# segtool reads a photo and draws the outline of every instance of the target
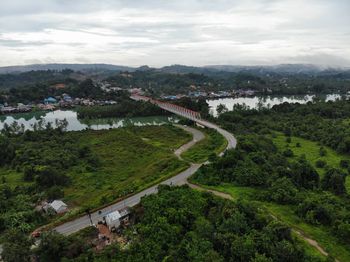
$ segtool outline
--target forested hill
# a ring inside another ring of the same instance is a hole
[[[76,71],[92,71],[97,70],[101,71],[102,70],[125,71],[134,71],[135,69],[131,67],[115,65],[105,64],[34,64],[32,65],[16,66],[0,67],[0,74],[20,73],[24,72],[48,70],[61,71],[65,69],[68,69]]]
[[[168,95],[187,94],[194,91],[210,92],[214,91],[248,89],[263,94],[280,94],[284,95],[309,94],[345,93],[350,91],[350,70],[329,68],[323,69],[308,65],[283,65],[270,67],[262,66],[249,67],[235,66],[224,66],[194,67],[179,65],[175,65],[158,68],[153,68],[146,66],[136,68],[101,64],[86,65],[82,64],[50,64],[48,65],[35,65],[29,66],[0,68],[0,89],[22,88],[36,88],[43,89],[55,84],[62,83],[75,85],[87,79],[93,79],[96,83],[104,82],[124,89],[137,87],[146,90],[155,95]]]

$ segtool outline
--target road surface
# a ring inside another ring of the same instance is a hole
[[[190,148],[195,144],[201,140],[205,138],[205,135],[200,131],[194,128],[189,127],[187,126],[179,125],[175,125],[175,126],[184,130],[192,134],[193,136],[193,140],[188,143],[185,144],[176,150],[174,153],[180,160],[182,160],[181,155],[182,153],[186,151]]]

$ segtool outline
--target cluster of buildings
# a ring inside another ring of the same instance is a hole
[[[55,200],[51,202],[50,203],[45,201],[44,201],[37,206],[36,207],[35,209],[38,211],[42,211],[48,213],[52,212],[56,214],[62,214],[68,211],[68,205],[61,200]]]
[[[32,110],[32,106],[30,105],[25,105],[21,103],[18,103],[17,106],[10,106],[6,103],[4,104],[0,104],[0,113],[3,114],[19,113],[22,112],[30,112]]]
[[[98,100],[83,98],[73,98],[67,94],[62,94],[61,96],[49,97],[45,98],[42,103],[25,105],[21,103],[18,103],[17,106],[10,106],[6,103],[4,104],[0,104],[0,114],[4,114],[21,113],[29,112],[35,109],[43,110],[47,111],[54,110],[58,108],[72,108],[76,106],[83,106],[106,105],[113,105],[118,102],[111,100]]]
[[[120,234],[123,228],[129,226],[130,216],[130,208],[126,207],[122,209],[110,212],[103,217],[103,221],[99,221],[96,227],[98,230],[98,238],[96,242],[96,250],[101,250],[105,247],[117,241],[123,247],[128,241]]]
[[[98,100],[86,98],[73,98],[67,94],[62,94],[61,96],[53,97],[49,97],[45,99],[44,100],[44,104],[42,105],[52,105],[56,107],[63,108],[68,108],[78,106],[84,106],[105,105],[112,105],[117,103],[116,101],[110,100]]]
[[[248,90],[238,89],[240,90],[224,91],[211,92],[199,91],[191,91],[186,95],[182,94],[172,95],[164,95],[160,98],[167,100],[175,100],[180,99],[184,97],[195,98],[214,98],[235,97],[242,97],[253,96],[257,93],[253,90]]]

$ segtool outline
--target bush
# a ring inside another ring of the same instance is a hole
[[[281,178],[280,178],[273,182],[271,187],[269,191],[269,199],[276,202],[280,204],[291,204],[295,202],[296,196],[298,192],[297,188],[295,186],[291,180],[285,177]]]
[[[317,160],[315,164],[317,168],[324,168],[326,165],[327,164],[326,161],[322,160]]]
[[[337,225],[334,228],[334,230],[337,236],[345,242],[350,243],[350,224],[342,221]]]
[[[64,197],[64,192],[62,188],[58,186],[54,186],[50,188],[49,188],[46,193],[48,200],[51,200],[60,199]]]
[[[330,191],[337,195],[341,195],[346,193],[345,180],[346,175],[340,170],[338,169],[332,168],[327,171],[324,176],[321,182],[322,189]]]
[[[283,155],[286,157],[293,157],[294,155],[293,151],[290,149],[285,149],[287,150],[283,151]]]
[[[349,168],[349,160],[340,160],[340,163],[339,164],[341,168]]]
[[[322,157],[327,155],[327,151],[326,150],[324,147],[320,147],[319,152],[320,156]]]

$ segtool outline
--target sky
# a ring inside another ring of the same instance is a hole
[[[327,66],[350,67],[350,0],[188,0],[27,0],[1,0],[0,9],[0,66],[46,63],[104,63],[133,66],[147,65],[157,67],[174,64],[180,64],[197,66],[212,65],[263,65],[305,63]]]

